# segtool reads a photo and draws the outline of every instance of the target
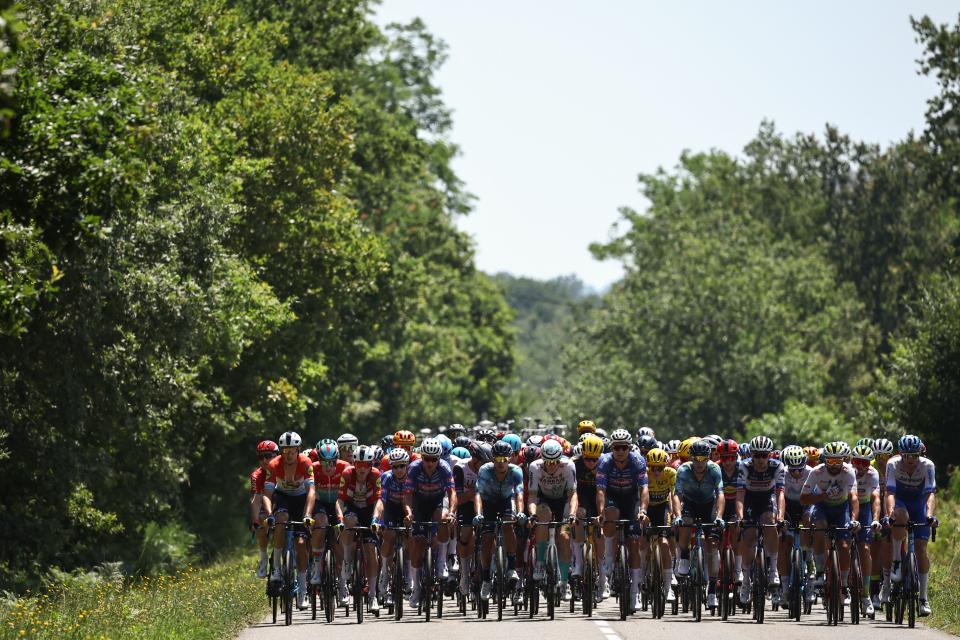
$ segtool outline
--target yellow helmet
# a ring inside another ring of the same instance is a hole
[[[690,457],[690,446],[695,442],[699,440],[699,437],[689,437],[683,441],[678,449],[678,454],[681,460],[688,460]]]
[[[599,458],[603,453],[604,447],[602,439],[600,437],[591,434],[586,437],[581,444],[583,457],[588,458]]]
[[[578,433],[586,433],[584,432],[592,433],[596,433],[596,426],[593,421],[589,420],[582,420],[578,425]]]
[[[651,466],[665,466],[669,460],[669,455],[663,449],[657,448],[653,448],[648,451],[647,456],[647,463]]]

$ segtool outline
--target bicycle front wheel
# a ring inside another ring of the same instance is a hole
[[[355,552],[353,575],[353,601],[356,618],[359,625],[363,622],[364,612],[365,607],[363,590],[364,578],[364,571],[362,559],[363,551],[361,541],[357,540],[354,552]]]
[[[701,547],[695,547],[690,559],[691,567],[690,577],[692,594],[691,603],[692,611],[695,621],[700,622],[702,618],[704,578],[703,573],[703,556]]]
[[[503,615],[503,610],[505,598],[504,585],[505,562],[503,548],[499,545],[496,550],[495,563],[496,578],[495,585],[495,596],[497,599],[497,620],[501,622]]]
[[[294,589],[295,573],[295,561],[292,550],[288,549],[284,552],[283,569],[283,578],[284,582],[283,589],[285,623],[286,627],[292,624],[292,616]]]
[[[630,579],[628,569],[626,550],[622,544],[618,550],[616,571],[619,575],[618,582],[618,595],[620,619],[625,621],[630,609]]]
[[[393,614],[395,620],[402,620],[404,601],[404,589],[406,580],[404,575],[405,563],[405,558],[403,545],[399,543],[395,547],[394,555],[392,588],[393,606],[394,607]]]
[[[557,551],[555,546],[551,545],[547,547],[546,568],[546,583],[545,594],[547,602],[547,610],[548,616],[551,620],[555,620],[556,595],[558,584],[558,566]]]
[[[422,589],[421,608],[424,611],[426,620],[430,621],[431,617],[434,577],[434,562],[432,545],[429,541],[428,543],[425,555],[425,560],[422,572],[421,585]]]

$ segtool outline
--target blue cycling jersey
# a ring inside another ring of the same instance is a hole
[[[384,505],[391,504],[402,505],[404,490],[405,480],[401,480],[395,477],[394,472],[392,470],[382,473],[380,478],[381,486],[381,499]]]
[[[648,484],[648,480],[645,459],[639,453],[630,451],[623,467],[618,466],[612,453],[604,454],[597,465],[596,480],[597,489],[605,489],[607,494],[617,494],[638,493],[639,488]]]
[[[695,503],[699,504],[712,503],[723,490],[722,469],[715,463],[708,460],[706,470],[702,478],[698,480],[694,475],[693,462],[687,462],[678,467],[675,492],[682,502]]]
[[[511,464],[503,480],[496,478],[495,464],[491,462],[482,465],[478,473],[476,490],[484,501],[499,501],[508,500],[523,493],[523,475],[521,470],[517,465]]]
[[[407,477],[404,484],[404,491],[413,495],[415,501],[422,499],[427,500],[436,499],[443,496],[447,491],[454,488],[453,474],[449,466],[442,459],[438,461],[433,474],[428,475],[421,458],[411,463],[408,468]]]

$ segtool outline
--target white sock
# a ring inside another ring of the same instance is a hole
[[[920,600],[928,600],[928,581],[929,573],[919,573]]]
[[[259,550],[260,561],[265,561],[267,558],[267,551],[264,547]]]
[[[280,571],[282,560],[281,558],[282,554],[282,550],[274,548],[274,556],[273,571],[279,575]]]
[[[775,571],[778,563],[778,553],[773,553],[769,555],[769,561],[770,571]]]
[[[742,556],[736,555],[734,559],[734,567],[737,574],[741,573],[742,569]]]
[[[574,543],[572,548],[573,556],[573,565],[577,572],[581,571],[583,560],[583,548],[582,544],[578,543]]]
[[[636,568],[631,570],[632,579],[631,590],[631,595],[635,597],[638,589],[642,581],[642,569]]]

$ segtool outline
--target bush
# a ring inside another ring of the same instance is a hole
[[[194,559],[193,548],[197,538],[176,523],[171,523],[162,525],[152,522],[146,525],[140,553],[135,566],[137,573],[146,576],[155,576],[175,573],[184,569]]]

